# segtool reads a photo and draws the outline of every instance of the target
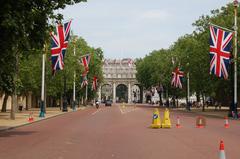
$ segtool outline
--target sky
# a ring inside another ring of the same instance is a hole
[[[90,46],[92,46],[96,48],[101,47],[104,52],[104,58],[139,58],[144,57],[152,51],[161,49],[162,48],[167,49],[180,37],[186,34],[191,34],[194,29],[192,25],[201,15],[210,15],[210,11],[214,9],[218,9],[233,1],[229,0],[153,0],[88,0],[88,2],[75,4],[71,6],[67,6],[64,10],[58,10],[59,13],[63,14],[64,19],[73,19],[72,24],[72,30],[74,34],[84,38]]]

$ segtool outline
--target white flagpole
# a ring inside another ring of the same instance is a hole
[[[187,93],[188,103],[186,104],[190,104],[190,81],[189,72],[187,74]],[[190,109],[190,105],[189,106],[189,111]]]
[[[75,94],[76,90],[75,91],[76,87],[76,82],[75,84],[76,73],[74,69],[74,75],[73,88],[73,110],[75,111],[76,110],[75,105],[76,107],[76,92]],[[76,54],[76,50],[75,46],[76,42],[74,38],[74,57]]]
[[[87,101],[88,97],[87,99],[88,93],[88,85],[86,83],[86,87],[85,98],[86,105],[87,105]]]
[[[237,28],[238,30],[237,23],[237,17],[238,1],[236,0],[234,0],[234,15],[235,13],[234,20],[234,37],[235,35],[234,41],[235,45],[234,50],[234,111],[235,117],[233,118],[238,118],[237,115]]]
[[[41,97],[40,108],[40,112],[39,117],[45,117],[45,112],[44,108],[45,110],[44,101],[45,85],[45,63],[46,55],[47,47],[48,46],[44,45],[44,52],[42,58],[42,80],[41,93]]]

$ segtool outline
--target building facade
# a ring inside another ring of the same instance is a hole
[[[103,101],[107,100],[111,100],[115,103],[116,102],[125,102],[129,103],[134,102],[142,102],[143,100],[143,91],[140,85],[136,79],[136,72],[137,74],[135,63],[134,65],[134,60],[130,59],[131,58],[127,58],[125,59],[105,59],[103,67],[104,79],[105,79],[102,85],[100,86],[99,91],[99,100]]]

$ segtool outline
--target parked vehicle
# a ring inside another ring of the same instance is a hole
[[[105,106],[112,106],[112,100],[106,100],[105,102]]]

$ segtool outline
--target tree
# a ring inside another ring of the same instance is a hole
[[[15,69],[6,70],[2,70],[1,72],[8,71],[8,75],[12,78],[5,84],[9,83],[8,87],[11,87],[12,93],[14,92],[14,102],[14,107],[16,107],[16,93],[18,77],[19,63],[19,58],[22,54],[25,55],[29,53],[29,50],[34,50],[40,48],[42,48],[45,41],[49,35],[48,32],[50,26],[48,23],[49,18],[59,20],[63,17],[59,14],[55,15],[53,11],[60,8],[64,9],[66,5],[70,5],[74,3],[78,3],[85,0],[69,0],[47,1],[30,1],[26,0],[18,1],[10,0],[8,1],[3,1],[0,3],[2,8],[0,12],[0,34],[1,38],[0,41],[0,45],[1,51],[7,56],[1,56],[0,61],[9,61],[5,63]],[[11,117],[13,120],[15,117],[13,108],[12,110]],[[5,58],[9,56],[14,57],[10,60]]]
[[[190,76],[190,84],[191,92],[196,94],[199,100],[201,96],[204,102],[205,96],[209,96],[213,97],[216,101],[220,102],[226,105],[231,101],[231,76],[229,80],[219,79],[213,75],[209,75],[210,62],[209,61],[209,22],[231,29],[233,25],[233,4],[229,4],[219,9],[211,11],[211,15],[202,16],[192,25],[196,28],[192,34],[182,36],[168,49],[164,50],[154,51],[149,54],[145,58],[138,60],[137,65],[137,78],[139,82],[143,84],[146,88],[150,88],[151,86],[156,85],[157,81],[161,82],[165,88],[167,87],[171,96],[174,94],[183,97],[186,93],[186,89],[179,90],[171,89],[170,82],[170,77],[171,72],[174,67],[178,66],[182,67],[185,73],[189,72]],[[171,58],[173,58],[175,62],[175,65],[171,65]],[[238,13],[240,16],[240,8],[239,9]],[[186,86],[186,79],[184,82]],[[164,54],[163,52],[167,52]]]

